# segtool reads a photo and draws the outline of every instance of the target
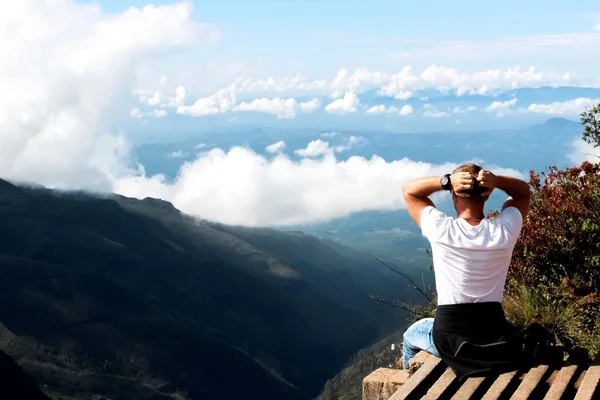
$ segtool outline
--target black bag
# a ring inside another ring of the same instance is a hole
[[[533,323],[523,329],[521,329],[517,336],[520,347],[520,365],[525,368],[530,368],[535,365],[542,364],[552,365],[562,362],[565,354],[563,346],[558,346],[554,335],[539,323]]]

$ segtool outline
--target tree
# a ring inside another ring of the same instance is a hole
[[[600,103],[594,107],[585,111],[581,115],[581,122],[584,127],[583,139],[589,144],[590,144],[595,148],[600,146]]]

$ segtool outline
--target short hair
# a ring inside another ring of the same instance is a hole
[[[470,173],[474,178],[478,176],[479,172],[484,168],[476,164],[472,163],[468,163],[458,166],[452,173],[466,172]],[[487,188],[478,186],[478,181],[475,181],[474,187],[471,189],[463,191],[461,192],[470,194],[473,198],[473,196],[479,196],[487,190]],[[473,199],[478,199],[476,197]]]
[[[452,172],[454,173],[463,172],[467,172],[471,173],[474,177],[476,177],[482,169],[482,167],[473,163],[467,163],[459,166]]]

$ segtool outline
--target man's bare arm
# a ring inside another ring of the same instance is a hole
[[[422,211],[428,206],[436,207],[429,196],[436,192],[444,190],[441,183],[441,176],[432,176],[428,177],[420,178],[408,181],[404,184],[402,189],[408,212],[415,222],[420,226]],[[469,173],[458,173],[451,176],[451,182],[453,190],[460,196],[468,197],[468,195],[457,193],[462,190],[472,188],[474,183],[474,179]]]
[[[509,196],[503,205],[502,210],[503,210],[509,207],[516,207],[520,212],[524,221],[528,213],[531,194],[529,184],[522,180],[507,176],[501,176],[495,175],[488,171],[481,171],[477,179],[483,187],[485,186],[492,190],[496,188],[505,192]]]
[[[436,207],[429,196],[435,192],[443,190],[442,186],[440,182],[441,177],[432,176],[411,180],[405,183],[402,189],[408,213],[419,226],[422,212],[427,206]]]

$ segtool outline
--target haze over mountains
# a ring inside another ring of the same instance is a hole
[[[267,105],[262,109],[217,113],[194,117],[171,112],[169,108],[160,106],[166,115],[154,119],[148,112],[154,107],[142,104],[140,110],[145,110],[147,116],[141,111],[140,118],[123,117],[121,124],[126,127],[134,140],[150,140],[163,141],[167,138],[181,138],[192,133],[236,132],[247,131],[252,127],[288,129],[354,130],[367,130],[396,133],[407,133],[439,131],[444,132],[482,131],[495,129],[520,128],[541,123],[550,117],[563,117],[576,120],[579,114],[586,106],[595,105],[600,98],[600,89],[593,87],[543,86],[534,88],[529,87],[499,90],[492,90],[488,93],[458,94],[456,89],[439,90],[427,89],[416,91],[407,100],[381,94],[381,89],[372,89],[357,93],[352,102],[342,103],[348,108],[339,114],[326,111],[326,105],[333,101],[326,95],[302,95],[295,98],[296,103],[308,102],[317,98],[320,105],[309,113],[286,114],[293,110],[284,104],[280,107]],[[252,93],[235,97],[237,102],[250,101]]]

